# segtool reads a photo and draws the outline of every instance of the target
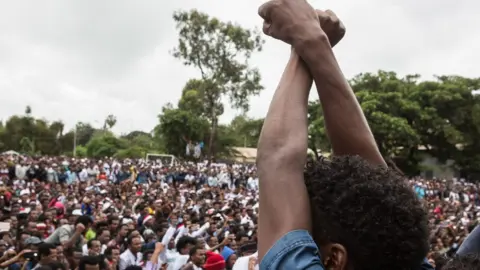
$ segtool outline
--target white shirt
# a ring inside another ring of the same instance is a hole
[[[178,253],[176,254],[178,254],[174,259],[173,263],[168,265],[167,270],[179,270],[187,263],[189,259],[189,255],[181,255]],[[121,268],[120,270],[122,270]]]
[[[258,188],[258,178],[253,179],[255,178],[250,177],[247,182],[247,185],[249,189],[253,190],[257,190]]]
[[[135,265],[140,266],[142,266],[142,253],[138,252],[136,256],[128,249],[120,255],[119,268],[119,270],[124,270],[129,266]]]
[[[87,244],[84,244],[82,247],[82,252],[83,256],[88,256],[89,254],[88,248]],[[104,252],[107,248],[107,247],[104,243],[101,248],[101,252],[99,253],[104,254]]]
[[[85,182],[88,180],[88,173],[86,169],[82,169],[80,173],[79,174],[80,181]]]
[[[249,261],[251,257],[254,257],[258,259],[258,252],[248,256],[239,257],[233,266],[232,270],[249,270],[248,265],[249,267]],[[257,270],[259,270],[259,268],[258,261],[254,269]]]

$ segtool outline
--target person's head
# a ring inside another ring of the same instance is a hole
[[[128,232],[128,225],[126,224],[122,224],[121,226],[120,224],[118,231],[117,236],[121,238],[125,238],[127,236]]]
[[[109,228],[111,231],[112,232],[116,232],[120,222],[119,218],[115,216],[110,216],[108,221],[109,223]]]
[[[205,256],[205,249],[204,249],[197,246],[196,247],[192,247],[189,252],[190,259],[192,262],[194,264],[199,267],[201,267],[205,262],[206,257]]]
[[[54,262],[50,263],[46,266],[50,267],[51,270],[67,270],[65,265],[60,262]]]
[[[208,239],[207,243],[210,247],[214,247],[218,245],[219,243],[218,238],[214,236],[212,236]]]
[[[111,237],[110,230],[104,227],[104,228],[99,229],[97,232],[97,238],[100,242],[102,244],[107,244],[111,239]]]
[[[197,245],[198,241],[194,238],[189,236],[182,236],[178,241],[176,244],[176,249],[180,254],[185,255],[189,254],[190,250]]]
[[[141,242],[141,237],[138,235],[130,235],[127,239],[127,245],[131,252],[135,254],[135,253],[140,252],[142,243]]]
[[[96,256],[96,255],[100,255],[101,249],[101,242],[97,239],[92,239],[87,242],[87,246],[89,255]]]
[[[101,256],[85,256],[81,258],[78,265],[78,270],[100,270],[105,268],[104,265],[104,263]]]
[[[57,254],[57,258],[59,261],[63,261],[65,258],[64,250],[63,245],[58,245],[57,247],[56,245]]]
[[[246,233],[242,231],[243,232],[239,232],[236,236],[236,240],[237,244],[241,246],[242,245],[248,242],[249,242],[249,238],[247,234]]]
[[[116,260],[114,261],[119,261],[120,253],[120,251],[118,247],[114,246],[107,248],[104,253],[105,257],[110,261]]]
[[[480,265],[480,254],[476,253],[474,254],[469,254],[461,256],[456,256],[449,261],[447,263],[443,268],[440,269],[445,270],[477,270]]]
[[[84,215],[82,216],[80,216],[76,219],[75,224],[76,225],[80,223],[84,225],[85,227],[84,233],[86,233],[93,223],[92,219],[88,216]]]
[[[231,269],[235,263],[237,259],[237,255],[236,255],[234,250],[226,246],[225,246],[222,251],[221,254],[225,261],[228,269]]]
[[[310,200],[312,214],[313,236],[320,249],[321,257],[325,266],[329,269],[409,269],[413,269],[421,264],[429,249],[428,238],[429,234],[427,214],[418,198],[400,175],[392,170],[372,165],[358,156],[343,156],[307,164],[304,176]]]
[[[140,266],[135,265],[132,265],[128,266],[124,269],[127,270],[142,270],[142,267]]]
[[[221,270],[230,269],[232,268],[227,268],[226,265],[225,261],[222,256],[216,253],[212,252],[208,251],[210,252],[206,252],[206,260],[204,266],[203,264],[203,269],[208,270]]]
[[[54,261],[57,261],[57,252],[56,248],[53,244],[47,243],[42,243],[38,245],[38,258],[42,265],[48,264]]]

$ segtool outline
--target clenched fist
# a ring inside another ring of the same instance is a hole
[[[329,10],[324,11],[320,10],[316,10],[320,23],[322,29],[328,37],[331,47],[334,47],[345,35],[346,31],[345,27],[341,21],[333,11]]]
[[[84,232],[86,228],[85,227],[82,223],[78,223],[76,226],[76,232],[81,233],[83,233]]]
[[[316,12],[306,0],[272,0],[260,6],[258,13],[264,20],[263,27],[263,31],[265,34],[295,46],[296,42],[305,40],[322,32],[320,25],[318,16]]]

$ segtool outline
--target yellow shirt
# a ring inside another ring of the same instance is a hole
[[[95,239],[96,237],[96,233],[91,229],[89,229],[86,234],[85,237],[87,241],[92,240],[90,239]]]

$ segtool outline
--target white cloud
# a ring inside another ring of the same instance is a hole
[[[191,0],[161,1],[155,0],[132,1],[128,0],[32,1],[1,1],[0,6],[0,89],[3,99],[0,109],[0,120],[22,112],[27,104],[32,107],[34,115],[53,120],[63,120],[69,128],[77,121],[88,121],[98,126],[109,113],[118,117],[116,132],[127,132],[134,129],[150,131],[157,122],[157,116],[163,104],[177,101],[187,80],[198,75],[195,69],[186,67],[168,53],[178,41],[172,15],[175,10],[196,8],[220,19],[236,21],[246,27],[259,27],[261,23],[256,11],[261,1],[209,0],[205,1]],[[480,61],[480,37],[473,28],[480,24],[480,19],[474,12],[480,8],[480,2],[471,0],[459,1],[431,0],[415,1],[371,0],[357,1],[317,0],[311,2],[315,7],[333,9],[347,26],[347,35],[335,51],[346,76],[351,77],[358,73],[382,69],[395,71],[401,74],[418,73],[428,78],[435,74],[455,74],[467,76],[478,76],[474,65]],[[288,55],[288,46],[268,38],[263,52],[256,54],[251,62],[261,70],[265,90],[260,96],[252,98],[250,115],[256,117],[264,116]],[[222,120],[227,121],[235,115],[235,111],[227,110]]]

